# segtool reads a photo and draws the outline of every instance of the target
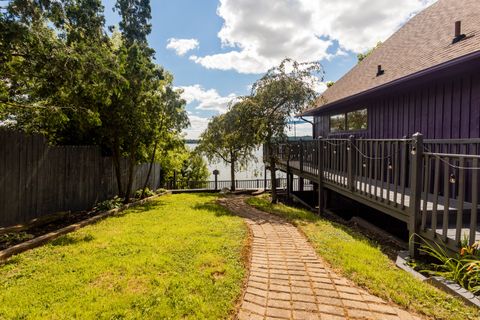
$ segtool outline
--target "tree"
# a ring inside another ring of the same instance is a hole
[[[162,139],[173,139],[188,123],[184,102],[172,86],[173,77],[154,63],[153,50],[148,46],[147,37],[151,30],[150,19],[150,5],[148,0],[118,0],[116,7],[122,18],[119,31],[114,31],[111,37],[106,34],[102,0],[12,0],[5,9],[0,9],[0,122],[7,119],[10,126],[27,132],[44,134],[53,144],[100,144],[104,153],[113,156],[119,194],[128,202],[130,197],[136,163],[155,159],[158,144],[162,144]],[[121,160],[125,156],[128,160],[128,178],[125,186],[122,180]]]
[[[222,161],[226,164],[230,164],[231,186],[231,190],[235,191],[235,172],[239,167],[246,166],[248,162],[255,159],[254,154],[256,147],[256,130],[252,121],[253,109],[248,103],[240,102],[232,104],[227,113],[214,117],[209,123],[207,128],[201,135],[198,149],[211,161]]]
[[[117,72],[116,62],[107,37],[103,29],[103,7],[100,0],[55,1],[39,0],[34,1],[14,0],[9,3],[5,14],[1,16],[0,45],[0,81],[4,94],[0,95],[0,117],[15,119],[14,127],[23,131],[45,134],[51,143],[72,144],[86,144],[98,140],[99,112],[108,102],[114,89],[122,84],[122,78]]]
[[[368,50],[364,53],[361,53],[357,54],[357,59],[359,64],[362,61],[372,53],[373,53],[373,51],[377,49],[382,43],[380,40],[374,47]]]
[[[159,152],[161,156],[159,159],[162,169],[162,183],[166,183],[173,180],[175,177],[178,188],[188,187],[188,182],[191,181],[202,182],[207,181],[210,174],[206,162],[199,152],[195,150],[189,150],[186,146],[183,140],[177,139],[173,139],[169,142],[172,143],[164,149],[159,148]]]
[[[115,7],[119,11],[121,18],[120,27],[121,37],[120,46],[116,51],[122,76],[128,84],[113,94],[111,108],[102,120],[105,124],[105,138],[113,155],[119,193],[125,197],[125,203],[129,202],[131,194],[136,165],[142,158],[142,150],[149,149],[155,142],[154,138],[157,125],[151,121],[153,114],[157,114],[156,109],[162,109],[162,104],[159,97],[164,91],[165,72],[153,63],[153,51],[148,45],[147,37],[151,30],[150,22],[151,17],[150,0],[118,0]],[[125,188],[122,183],[121,176],[120,159],[124,155],[128,160],[128,176]]]
[[[304,108],[314,103],[318,97],[318,93],[314,90],[315,84],[319,79],[323,81],[323,70],[319,62],[299,63],[290,59],[285,59],[279,66],[271,69],[260,79],[253,85],[251,95],[243,100],[255,110],[255,116],[253,119],[253,124],[257,130],[257,139],[265,145],[268,151],[268,160],[271,174],[272,200],[273,204],[277,202],[276,185],[276,164],[277,160],[275,155],[274,148],[276,144],[286,139],[285,129],[290,118],[301,111]]]
[[[173,77],[167,73],[166,76],[166,81],[168,85],[165,88],[161,101],[159,101],[161,108],[153,108],[149,114],[150,123],[149,127],[153,130],[149,136],[153,139],[153,149],[151,152],[150,164],[146,179],[143,187],[142,196],[144,196],[156,156],[159,145],[164,151],[172,148],[180,135],[182,130],[189,125],[189,121],[188,116],[185,110],[185,106],[186,102],[180,96],[181,92],[173,89],[172,85]]]

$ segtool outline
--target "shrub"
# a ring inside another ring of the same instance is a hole
[[[94,209],[96,211],[106,211],[114,209],[119,208],[121,207],[123,203],[123,199],[117,196],[116,196],[112,199],[107,200],[97,203],[97,204]]]
[[[420,271],[423,273],[435,276],[441,276],[446,279],[454,281],[466,289],[477,295],[480,294],[480,241],[475,242],[472,246],[468,245],[467,241],[463,241],[460,251],[452,257],[448,253],[445,246],[437,243],[431,244],[425,241],[420,247],[420,251],[435,259],[436,263],[429,264],[430,268]]]
[[[152,196],[155,195],[155,192],[151,190],[147,187],[145,190],[144,198],[147,198]],[[144,189],[140,189],[136,191],[134,195],[136,199],[137,198],[141,198],[141,197],[143,190]]]

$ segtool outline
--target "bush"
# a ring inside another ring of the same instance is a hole
[[[430,264],[428,269],[422,270],[420,272],[430,275],[443,277],[448,280],[454,281],[466,289],[477,295],[480,295],[480,241],[475,242],[472,246],[469,246],[467,241],[463,241],[461,250],[453,257],[450,256],[444,246],[440,244],[430,244],[425,241],[420,248],[420,251],[435,259],[436,263]]]
[[[155,195],[155,192],[151,190],[148,187],[145,189],[144,198],[147,198]],[[143,189],[140,189],[136,191],[134,195],[136,199],[137,198],[140,199],[143,191]]]
[[[119,208],[121,207],[123,203],[123,199],[118,197],[119,196],[116,196],[112,199],[107,200],[97,203],[97,204],[94,209],[96,211],[106,211],[114,209]]]

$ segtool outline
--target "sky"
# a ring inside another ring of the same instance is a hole
[[[321,61],[325,74],[324,79],[319,79],[318,92],[325,90],[327,81],[336,81],[357,63],[356,55],[369,49],[378,42],[386,39],[414,15],[436,0],[216,0],[151,0],[152,14],[152,32],[149,37],[150,46],[156,51],[156,62],[174,75],[174,86],[183,90],[183,97],[187,102],[187,110],[191,125],[185,132],[186,138],[196,139],[206,127],[211,117],[226,112],[228,105],[235,97],[249,94],[251,85],[269,69],[277,65],[287,56],[300,62]],[[107,25],[116,25],[119,20],[118,14],[112,10],[115,0],[103,0]],[[311,124],[303,123],[290,128],[289,135],[311,135]]]

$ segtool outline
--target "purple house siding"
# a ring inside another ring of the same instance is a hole
[[[452,74],[445,74],[441,77],[433,75],[415,83],[411,82],[404,88],[394,87],[377,94],[371,95],[323,110],[319,110],[314,119],[314,135],[326,137],[344,137],[353,134],[360,137],[371,138],[399,138],[421,132],[426,139],[480,138],[480,71],[475,67],[467,72]],[[331,115],[342,113],[368,107],[368,129],[363,131],[330,133],[329,120]]]

